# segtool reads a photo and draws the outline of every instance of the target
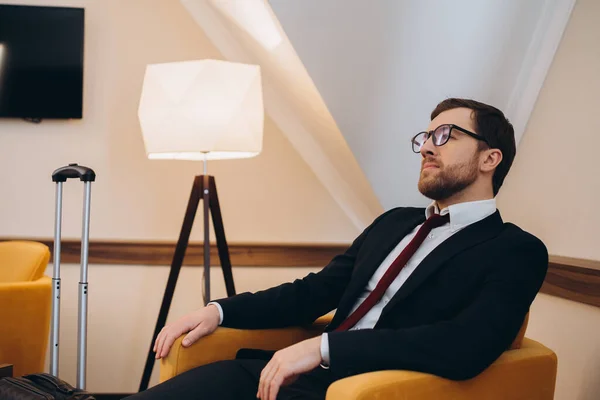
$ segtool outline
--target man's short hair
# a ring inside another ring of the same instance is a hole
[[[457,108],[467,108],[473,110],[473,119],[475,123],[475,132],[485,138],[490,143],[490,147],[499,149],[503,155],[503,159],[497,167],[494,173],[492,181],[494,196],[496,196],[502,184],[512,165],[516,152],[516,147],[513,126],[505,116],[502,111],[494,107],[474,100],[458,98],[448,98],[438,104],[431,114],[431,121],[442,112]],[[486,149],[487,145],[485,142],[479,141],[480,150]]]

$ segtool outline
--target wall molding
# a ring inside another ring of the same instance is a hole
[[[600,307],[600,261],[580,259],[560,256],[550,256],[549,269],[544,283],[540,292],[574,301]]]
[[[243,267],[323,267],[335,256],[345,251],[348,245],[340,244],[275,244],[238,243],[229,245],[231,261],[234,268]],[[600,307],[600,261],[589,260],[558,256],[550,256],[548,273],[540,292],[574,301]],[[176,242],[158,241],[120,241],[97,240],[89,242],[89,264],[160,266],[167,266],[171,264]],[[79,264],[81,247],[79,240],[63,239],[61,243],[61,263]],[[184,261],[184,266],[203,266],[203,243],[190,242]],[[33,240],[46,244],[53,252],[53,239],[33,238],[20,239],[10,238],[0,238],[0,240]],[[215,266],[220,265],[216,246],[211,244],[211,264]]]
[[[323,267],[336,255],[346,250],[349,245],[325,244],[284,244],[228,243],[231,262],[234,267]],[[88,264],[138,265],[145,266],[170,266],[176,246],[176,242],[158,241],[127,241],[95,240],[89,242]],[[80,264],[81,246],[80,240],[64,239],[61,242],[61,264],[69,263]],[[204,266],[204,253],[202,243],[190,242],[186,251],[183,266]],[[0,238],[0,241],[7,240],[31,240],[43,243],[53,252],[53,239],[39,238],[15,239]],[[211,243],[211,265],[216,266],[220,265],[216,243]]]

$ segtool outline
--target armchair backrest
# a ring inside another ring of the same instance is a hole
[[[526,315],[523,323],[520,330],[517,335],[510,348],[510,350],[520,349],[524,338],[528,323],[529,317],[529,313],[526,314]]]
[[[43,276],[50,258],[50,252],[49,247],[39,242],[22,240],[14,240],[0,242],[0,283],[31,281],[37,280]]]

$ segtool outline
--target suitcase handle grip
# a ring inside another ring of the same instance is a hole
[[[72,163],[67,166],[59,168],[54,171],[52,175],[52,182],[64,182],[68,179],[73,178],[78,178],[82,181],[87,182],[91,182],[95,181],[96,176],[94,171],[90,168],[83,166],[81,166],[76,163]]]

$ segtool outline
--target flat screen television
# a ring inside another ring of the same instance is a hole
[[[0,117],[35,119],[82,119],[83,97],[84,31],[84,8],[10,5],[0,4]]]

